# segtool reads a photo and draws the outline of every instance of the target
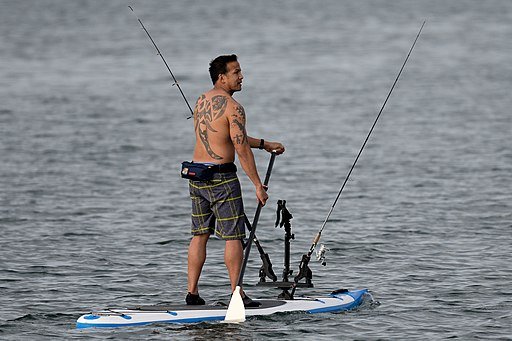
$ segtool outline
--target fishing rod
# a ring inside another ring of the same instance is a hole
[[[145,32],[151,41],[157,52],[157,53],[161,58],[168,70],[174,82],[171,86],[177,86],[177,87],[180,92],[190,111],[191,115],[185,118],[190,119],[193,115],[193,110],[190,105],[176,78],[170,68],[164,57],[153,39],[141,20],[138,17],[135,13],[134,8],[133,10],[132,6],[128,6],[128,8],[132,11]]]
[[[376,118],[359,151],[332,205],[320,229],[314,239],[308,253],[303,255],[299,267],[299,273],[295,276],[292,288],[291,296],[292,298],[297,287],[297,283],[303,278],[307,278],[311,271],[308,266],[311,256],[317,245],[321,237],[321,235],[337,203],[345,186],[369,139],[384,109],[386,104],[392,93],[399,79],[406,64],[417,41],[426,22],[426,20],[424,20],[405,59],[391,88]]]

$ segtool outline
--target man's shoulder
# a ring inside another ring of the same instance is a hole
[[[230,119],[238,119],[242,118],[245,119],[245,111],[242,105],[238,102],[232,98],[231,99],[227,106],[227,111],[229,120]]]
[[[224,92],[222,92],[216,89],[212,89],[210,90],[205,92],[199,97],[201,98],[202,97],[207,99],[210,100],[213,98],[218,98],[223,97],[227,99],[228,100],[233,100],[233,98],[228,94]]]
[[[200,95],[197,101],[197,108],[203,108],[208,111],[210,110],[214,113],[214,117],[226,116],[229,120],[233,116],[238,116],[242,115],[245,119],[245,114],[243,106],[231,96],[225,92],[221,92],[215,89],[212,89]]]
[[[233,102],[231,102],[234,107],[239,107],[243,108],[242,104],[241,104],[231,97],[231,101]]]
[[[221,103],[226,105],[228,110],[235,110],[239,107],[243,108],[244,107],[231,96],[228,94],[220,92],[214,90],[210,90],[202,95],[207,100],[213,103]]]

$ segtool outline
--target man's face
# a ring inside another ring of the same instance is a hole
[[[221,76],[224,77],[224,81],[228,89],[233,92],[241,91],[242,87],[242,83],[243,77],[240,65],[238,61],[232,61],[227,64],[227,73]]]

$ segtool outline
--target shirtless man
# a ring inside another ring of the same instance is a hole
[[[188,253],[188,294],[186,298],[187,304],[196,305],[206,304],[198,292],[198,282],[206,257],[206,246],[209,236],[213,233],[226,241],[224,257],[230,280],[232,292],[235,289],[243,260],[243,247],[241,241],[245,236],[245,218],[240,185],[236,173],[236,167],[233,162],[235,158],[235,150],[243,169],[255,187],[257,200],[263,205],[267,202],[268,196],[258,174],[251,148],[259,148],[271,152],[275,150],[280,155],[285,149],[281,143],[265,141],[248,136],[246,130],[246,116],[243,106],[233,99],[232,95],[242,89],[243,75],[236,55],[217,56],[211,63],[209,70],[214,87],[199,97],[194,110],[194,122],[196,141],[193,158],[194,163],[215,164],[216,170],[212,181],[200,181],[190,180],[189,185],[192,204],[192,237]],[[254,303],[242,292],[245,305],[250,306]]]

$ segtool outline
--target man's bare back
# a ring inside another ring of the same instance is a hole
[[[245,128],[245,113],[243,107],[232,98],[229,94],[222,90],[215,88],[200,96],[197,102],[194,113],[194,123],[196,138],[193,161],[198,162],[226,163],[233,162],[235,158],[235,144],[247,143],[247,134]]]

